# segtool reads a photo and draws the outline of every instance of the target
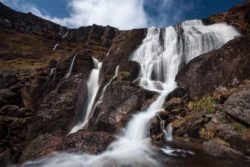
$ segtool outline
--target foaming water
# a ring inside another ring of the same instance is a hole
[[[147,36],[143,41],[141,45],[135,52],[130,59],[137,62],[141,65],[141,69],[140,78],[141,76],[140,84],[143,88],[161,93],[170,88],[175,82],[175,77],[179,69],[183,64],[187,63],[191,60],[199,55],[221,47],[224,44],[240,34],[233,28],[224,23],[217,24],[206,26],[199,20],[193,20],[191,21],[186,21],[174,27],[172,26],[164,28],[157,28],[153,27],[148,29]]]
[[[186,63],[195,57],[203,53],[216,49],[220,47],[229,40],[240,34],[233,28],[225,24],[217,24],[209,26],[203,25],[201,21],[197,20],[192,21],[187,21],[174,27],[169,27],[161,29],[157,28],[149,28],[147,31],[147,35],[140,46],[139,46],[130,59],[139,63],[141,67],[140,76],[140,86],[149,90],[159,92],[159,96],[149,107],[146,111],[142,111],[135,115],[133,117],[128,123],[122,134],[109,147],[106,151],[98,155],[76,154],[68,154],[62,153],[56,154],[51,157],[47,157],[36,161],[28,162],[22,166],[24,167],[31,166],[38,166],[51,167],[58,166],[67,167],[71,166],[84,167],[98,167],[121,166],[133,166],[142,167],[147,166],[149,167],[162,165],[153,157],[157,156],[152,150],[150,144],[150,140],[148,137],[148,130],[149,122],[161,108],[169,92],[176,88],[175,77],[181,65]],[[172,154],[178,150],[174,150],[170,147],[166,147],[161,150],[167,154]],[[171,133],[168,139],[172,139],[172,134],[171,125],[169,125],[168,133]]]
[[[91,114],[92,108],[94,104],[95,99],[100,85],[99,84],[99,78],[100,70],[102,66],[102,63],[97,60],[98,59],[92,58],[94,62],[95,67],[91,72],[89,78],[87,82],[87,91],[88,89],[87,103],[86,103],[87,105],[85,113],[84,119],[81,120],[78,124],[74,126],[70,132],[71,133],[69,134],[74,133],[83,128],[87,123],[89,119],[89,115]]]
[[[74,65],[75,59],[77,55],[77,53],[76,53],[73,58],[71,62],[69,70],[65,77],[66,79],[69,78],[72,72]]]

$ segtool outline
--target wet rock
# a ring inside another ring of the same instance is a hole
[[[245,79],[250,78],[250,69],[249,71],[250,63],[250,39],[249,35],[244,37],[237,38],[231,41],[226,44],[221,48],[202,55],[196,58],[191,61],[183,68],[180,71],[176,77],[176,80],[179,86],[180,86],[187,90],[191,98],[196,100],[207,94],[215,89],[220,86],[231,86],[235,77],[240,81]]]
[[[177,98],[182,98],[186,96],[187,96],[187,92],[184,88],[180,87],[175,88],[172,92],[170,92],[166,98],[166,102],[167,101],[172,98],[176,97]]]
[[[249,126],[250,126],[250,85],[249,85],[246,87],[237,93],[236,93],[232,95],[227,99],[223,105],[223,110],[228,114],[234,119],[240,122]]]
[[[113,39],[112,46],[110,49],[109,56],[108,56],[104,59],[102,68],[101,73],[101,81],[106,81],[113,76],[116,66],[120,64],[120,65],[125,64],[129,61],[129,57],[136,48],[142,41],[145,35],[145,30],[143,29],[135,29],[133,30],[121,32]]]
[[[127,61],[129,62],[123,62],[125,63],[121,64],[119,68],[118,79],[122,80],[131,81],[135,80],[138,76],[140,71],[140,66],[137,62],[131,61]]]
[[[82,131],[77,132],[77,133],[69,135],[64,141],[60,149],[61,150],[68,151],[81,152],[85,152],[93,154],[96,154],[105,151],[111,142],[115,139],[113,134],[108,133],[104,132],[100,132]]]
[[[96,109],[91,120],[90,126],[96,130],[100,131],[111,132],[113,133],[116,132],[122,127],[126,124],[131,115],[139,111],[144,101],[146,95],[145,91],[138,86],[131,85],[130,82],[124,81],[116,81],[108,87],[104,95],[103,102]]]
[[[223,158],[239,159],[243,159],[245,158],[244,154],[243,154],[240,152],[231,148],[230,148],[228,144],[222,140],[218,139],[214,139],[203,143],[203,147],[205,152],[213,156]]]

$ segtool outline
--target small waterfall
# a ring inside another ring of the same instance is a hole
[[[53,51],[57,51],[56,50],[59,45],[59,43],[56,43],[53,48]]]
[[[103,102],[103,97],[105,92],[107,88],[117,77],[119,70],[119,64],[116,68],[114,76],[113,76],[103,88],[100,96],[99,99],[95,105],[95,107],[93,108],[93,112],[97,106]]]
[[[77,55],[77,53],[76,53],[73,58],[71,62],[69,70],[65,77],[66,79],[69,78],[72,72],[74,65],[75,59]]]
[[[67,167],[72,166],[87,167],[122,166],[133,166],[142,167],[161,166],[153,157],[154,153],[150,147],[148,135],[148,130],[149,122],[161,108],[165,100],[165,98],[176,86],[175,77],[180,67],[181,63],[186,63],[195,57],[201,54],[218,48],[228,41],[232,39],[239,34],[234,28],[223,23],[207,26],[203,25],[201,21],[197,20],[192,21],[187,21],[175,27],[169,27],[161,29],[153,27],[147,30],[147,35],[140,46],[136,50],[130,59],[139,63],[141,67],[140,78],[140,86],[146,89],[159,92],[159,96],[149,107],[146,111],[137,113],[128,123],[122,135],[110,145],[108,150],[98,155],[90,155],[86,154],[82,155],[78,154],[57,154],[53,157],[27,163],[24,167],[27,167],[31,164],[38,166],[50,167],[59,166]],[[175,155],[173,149],[168,147],[161,150],[167,153]],[[167,130],[168,134],[168,139],[171,139],[172,133],[171,125],[169,125]]]
[[[92,110],[97,93],[100,85],[99,84],[99,78],[100,70],[102,66],[102,62],[99,62],[97,59],[93,58],[92,58],[94,62],[95,66],[95,67],[91,72],[89,78],[87,82],[87,91],[88,89],[87,104],[86,111],[84,111],[85,115],[84,119],[81,121],[75,126],[74,126],[70,132],[71,133],[69,134],[74,133],[83,128],[87,123]]]
[[[163,127],[164,136],[165,134],[165,139],[168,141],[172,141],[173,139],[173,128],[171,124],[168,124],[168,125],[165,130]]]
[[[64,39],[68,36],[68,31],[61,37]]]

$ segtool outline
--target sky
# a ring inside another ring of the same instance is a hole
[[[95,24],[107,26],[106,25],[113,26],[123,30],[127,29],[149,27],[153,26],[162,27],[173,25],[185,20],[206,18],[208,16],[225,11],[238,4],[244,2],[244,0],[0,0],[2,2],[8,6],[18,11],[25,12],[25,13],[30,12],[38,16],[52,21],[64,26],[77,28],[77,27]]]

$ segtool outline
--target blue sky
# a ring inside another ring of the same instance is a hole
[[[115,26],[121,29],[127,29],[144,27],[155,26],[161,27],[178,23],[185,20],[204,18],[210,15],[228,10],[230,8],[244,1],[245,0],[0,0],[0,1],[13,8],[19,11],[26,12],[31,12],[43,18],[48,19],[65,26],[72,27],[76,27],[90,25],[94,24]]]

